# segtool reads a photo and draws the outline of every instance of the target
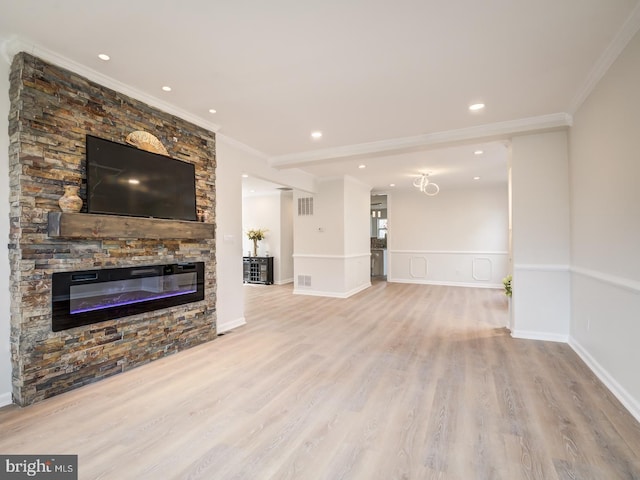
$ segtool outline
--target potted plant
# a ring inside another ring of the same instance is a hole
[[[504,293],[507,298],[508,304],[508,317],[507,328],[513,332],[513,321],[512,298],[512,275],[510,274],[503,278],[502,282],[504,287]]]
[[[251,229],[247,231],[247,235],[248,239],[253,241],[253,256],[255,257],[259,256],[257,255],[258,241],[259,241],[265,238],[267,229]]]
[[[502,281],[502,282],[504,286],[504,292],[507,297],[511,297],[512,295],[512,288],[511,284],[512,280],[512,275],[507,275]]]

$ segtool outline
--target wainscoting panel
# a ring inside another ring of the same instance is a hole
[[[324,255],[294,254],[294,278],[304,277],[309,280],[302,285],[297,280],[294,284],[294,294],[347,298],[371,286],[370,279],[370,252],[360,254],[340,255]]]
[[[502,288],[502,280],[508,273],[508,252],[458,251],[411,251],[389,250],[389,270],[388,281],[400,283],[414,283],[497,288]]]
[[[569,338],[570,296],[570,274],[568,265],[554,264],[515,264],[512,285],[513,291],[512,302],[514,327],[511,334],[515,338],[520,338],[550,341],[567,342]]]
[[[640,350],[638,344],[640,337],[640,323],[635,312],[640,311],[640,282],[578,267],[571,267],[571,319],[569,344],[632,414],[640,422],[640,378],[637,371],[637,366],[640,362]]]
[[[478,281],[487,282],[491,280],[492,276],[492,262],[490,258],[475,257],[472,262],[472,275],[474,280]]]
[[[427,258],[418,256],[414,256],[410,258],[410,274],[412,278],[425,279],[428,274],[428,262]]]

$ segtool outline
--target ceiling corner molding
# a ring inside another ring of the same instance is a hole
[[[268,160],[270,156],[246,144],[226,135],[222,133],[216,133],[216,138],[217,142],[224,143],[232,147],[249,154],[255,156],[264,160]]]
[[[15,55],[23,51],[60,67],[67,69],[88,79],[154,107],[213,132],[217,132],[221,127],[160,99],[128,85],[50,50],[35,44],[29,43],[18,38],[14,37],[3,43],[2,55],[10,63]]]
[[[17,52],[14,51],[16,43],[15,37],[8,38],[0,37],[0,55],[5,62],[9,65],[11,65],[14,56]]]
[[[466,142],[494,139],[505,139],[512,135],[538,131],[570,127],[573,122],[572,116],[564,112],[493,123],[460,129],[366,143],[334,148],[316,150],[270,157],[268,161],[270,166],[274,168],[289,168],[309,163],[383,152],[389,153],[395,151],[400,152],[404,150],[416,148],[426,148]]]
[[[598,59],[587,76],[587,77],[570,104],[569,110],[573,115],[577,111],[592,92],[603,77],[631,40],[640,29],[640,3],[638,3],[631,13],[614,38]]]

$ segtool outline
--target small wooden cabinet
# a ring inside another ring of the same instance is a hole
[[[264,284],[267,285],[273,284],[273,257],[243,257],[243,273],[244,283]]]

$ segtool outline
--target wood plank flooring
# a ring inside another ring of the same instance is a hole
[[[12,406],[0,409],[0,453],[45,454],[78,454],[80,479],[366,480],[435,479],[451,480],[488,479],[595,480],[640,479],[640,426],[566,344],[511,339],[506,329],[506,301],[500,290],[381,283],[347,300],[292,295],[292,286],[246,286],[248,324],[207,344],[23,409]]]

